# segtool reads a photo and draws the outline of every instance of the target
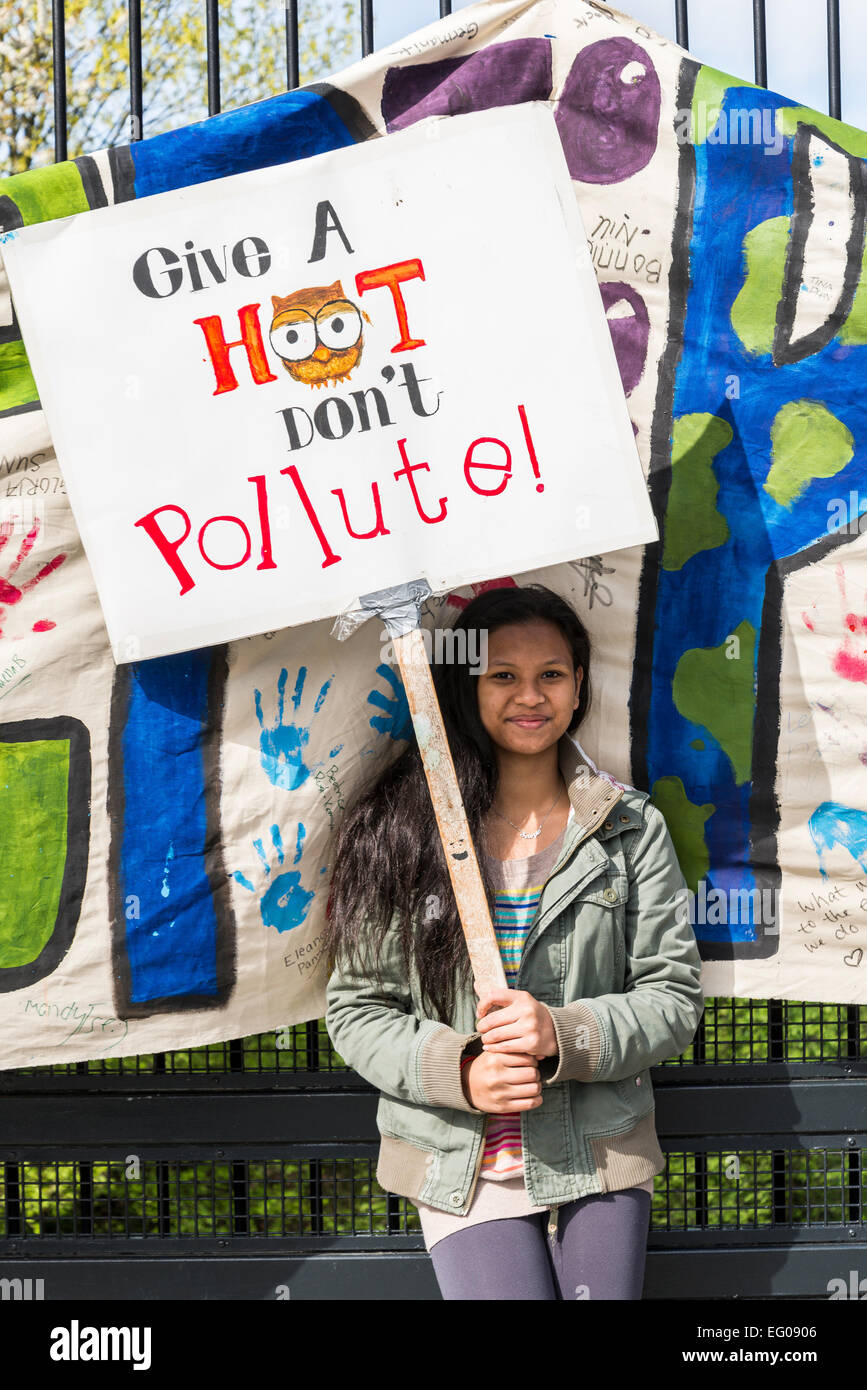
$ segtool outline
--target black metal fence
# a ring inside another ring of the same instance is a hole
[[[376,1092],[335,1056],[321,1020],[284,1032],[166,1054],[0,1072],[0,1299],[437,1298],[438,1292],[413,1205],[376,1185]],[[835,1279],[860,1296],[861,1269],[867,1274],[864,1220],[867,1007],[711,998],[689,1051],[653,1070],[657,1126],[668,1167],[655,1183],[644,1298],[827,1297]],[[64,5],[53,0],[57,160],[65,158]],[[129,0],[131,118],[142,131],[141,6]],[[840,115],[840,25],[838,0],[827,0],[829,110]],[[220,110],[218,0],[207,0],[209,111]],[[286,0],[287,86],[298,84],[298,0]],[[764,0],[754,0],[755,76],[767,84]],[[375,40],[371,0],[361,0],[361,50],[371,52]],[[688,44],[688,3],[675,0],[678,41]]]
[[[67,159],[65,0],[52,0],[53,79],[55,146],[55,161]],[[143,126],[142,24],[141,0],[128,0],[129,24],[129,83],[131,140],[141,138]],[[840,17],[839,0],[826,0],[828,111],[835,118],[841,118],[841,98]],[[206,20],[207,78],[208,114],[213,116],[221,111],[220,81],[219,0],[203,0]],[[285,0],[286,87],[289,91],[299,85],[299,0]],[[755,82],[762,86],[768,86],[766,0],[752,0]],[[375,48],[374,0],[359,0],[359,25],[362,56],[367,56]],[[689,46],[689,0],[674,0],[677,43],[685,48]],[[439,16],[444,17],[452,13],[452,0],[438,0]]]
[[[0,1212],[0,1278],[42,1281],[45,1298],[437,1298],[437,1288],[412,1204],[377,1187],[376,1093],[334,1055],[321,1021],[274,1034],[172,1053],[1,1073],[3,1143]],[[864,1267],[864,1118],[867,1089],[864,1044],[867,1010],[855,1007],[720,998],[711,1000],[690,1050],[653,1070],[657,1126],[668,1166],[655,1185],[644,1297],[829,1297],[829,1282]]]

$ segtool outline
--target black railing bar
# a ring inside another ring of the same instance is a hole
[[[6,1214],[6,1236],[12,1238],[23,1235],[21,1190],[22,1184],[22,1173],[21,1166],[16,1162],[7,1161],[2,1164],[3,1172],[3,1191]]]
[[[374,48],[374,31],[373,0],[361,0],[361,34],[362,56],[365,57],[372,53]]]
[[[243,1236],[249,1234],[249,1198],[247,1165],[244,1160],[237,1160],[231,1163],[231,1184],[232,1236]]]
[[[860,1042],[860,1030],[859,1009],[858,1005],[846,1005],[845,1010],[845,1034],[846,1040],[845,1057],[854,1060],[860,1060],[861,1055]]]
[[[709,1217],[709,1190],[708,1183],[709,1169],[706,1152],[695,1152],[694,1157],[694,1196],[696,1225],[700,1228],[707,1226]]]
[[[232,1236],[249,1235],[249,1204],[248,1165],[242,1158],[231,1162],[231,1196]],[[245,1051],[243,1039],[231,1039],[228,1044],[229,1070],[234,1073],[243,1073],[245,1069]]]
[[[78,1191],[77,1198],[74,1202],[75,1234],[89,1236],[93,1235],[93,1164],[89,1161],[80,1161],[77,1166]]]
[[[323,1234],[325,1230],[324,1211],[323,1162],[317,1158],[309,1162],[309,1192],[311,1231],[316,1234]],[[355,1215],[355,1202],[352,1201],[353,1220]],[[302,1223],[303,1221],[303,1206],[302,1208]]]
[[[129,69],[131,122],[130,139],[133,143],[143,138],[143,95],[141,29],[141,7],[140,0],[128,0],[129,34]]]
[[[157,1222],[159,1234],[163,1236],[171,1235],[171,1221],[170,1166],[167,1161],[159,1160],[156,1164],[156,1182]],[[168,1073],[167,1057],[165,1052],[154,1054],[153,1074],[164,1075]],[[147,1190],[146,1180],[143,1176],[142,1182],[145,1194]]]
[[[768,84],[767,71],[767,40],[766,17],[766,0],[753,0],[754,67],[755,79],[756,84],[766,88]]]
[[[165,1237],[172,1235],[172,1205],[171,1182],[171,1167],[168,1161],[157,1161],[156,1168],[157,1186],[156,1190],[158,1235]]]
[[[308,1021],[305,1028],[306,1040],[307,1063],[309,1071],[318,1071],[321,1065],[318,1020]]]
[[[286,59],[287,89],[292,90],[298,87],[300,79],[299,58],[299,29],[298,0],[285,0]]]
[[[66,74],[65,11],[64,0],[52,0],[53,89],[55,162],[65,161],[67,157],[67,97]]]
[[[827,0],[827,33],[829,114],[836,119],[841,119],[841,66],[840,43],[840,19],[839,0]]]
[[[688,48],[689,43],[688,30],[688,0],[675,0],[676,36],[676,40],[679,45],[684,48]]]
[[[441,18],[450,16],[452,12],[451,0],[439,0],[439,13]]]
[[[773,1062],[786,1062],[786,1040],[787,1036],[785,1007],[783,1001],[777,998],[769,998],[768,1003],[768,1061]]]
[[[404,1230],[404,1199],[396,1194],[387,1191],[386,1198],[386,1228],[389,1235],[402,1234]]]
[[[208,110],[209,117],[219,113],[221,109],[220,80],[220,56],[218,0],[206,0],[206,31]]]
[[[707,1058],[706,1014],[703,1014],[692,1041],[693,1059],[690,1065],[702,1066],[706,1064]]]
[[[771,1168],[772,1176],[772,1188],[771,1195],[774,1225],[789,1225],[790,1213],[789,1209],[790,1189],[789,1181],[790,1177],[786,1151],[773,1150]]]
[[[864,1207],[861,1180],[861,1167],[862,1161],[861,1154],[857,1148],[850,1148],[845,1155],[847,1198],[847,1220],[853,1223],[858,1223],[863,1219]]]

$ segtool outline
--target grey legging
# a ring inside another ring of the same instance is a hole
[[[580,1199],[559,1207],[556,1234],[548,1235],[549,1213],[498,1219],[477,1224],[444,1237],[431,1248],[430,1255],[442,1297],[447,1300],[636,1300],[641,1299],[652,1195],[637,1187]]]

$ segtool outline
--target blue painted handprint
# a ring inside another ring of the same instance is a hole
[[[263,924],[283,933],[299,926],[305,918],[314,893],[303,888],[300,872],[293,870],[288,870],[271,879],[272,868],[267,859],[261,839],[256,839],[253,843],[260,860],[268,886],[260,898],[259,907]],[[275,824],[270,827],[272,843],[276,851],[278,866],[283,864],[285,858],[279,827]],[[296,851],[293,864],[299,864],[303,851],[303,842],[306,832],[304,825],[299,822],[297,830]],[[236,870],[232,877],[251,893],[257,891],[252,882],[240,871]],[[327,866],[320,868],[320,875],[326,872]]]
[[[392,694],[386,695],[375,689],[368,694],[368,702],[379,707],[385,713],[371,716],[369,724],[379,732],[387,734],[393,741],[410,740],[413,736],[413,726],[404,686],[398,675],[387,664],[383,663],[376,668],[378,674],[384,677],[392,687]]]
[[[808,820],[808,828],[817,851],[821,876],[827,880],[828,876],[823,860],[825,854],[839,845],[846,849],[863,871],[867,871],[867,814],[862,810],[833,801],[825,801],[818,806]]]
[[[278,678],[278,703],[276,724],[266,729],[263,718],[260,690],[255,689],[255,708],[261,731],[260,738],[261,763],[272,784],[293,790],[302,786],[319,764],[309,766],[304,762],[311,729],[300,722],[284,724],[284,699],[288,673],[283,667]],[[297,711],[300,704],[308,668],[301,666],[298,672],[292,697],[293,709]],[[313,710],[314,717],[321,708],[334,677],[332,674],[321,686]],[[341,751],[343,744],[331,749],[329,756],[333,758]]]

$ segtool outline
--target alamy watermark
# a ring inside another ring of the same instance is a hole
[[[856,490],[850,490],[847,498],[832,497],[826,504],[828,513],[827,529],[829,533],[841,531],[853,535],[867,533],[867,497],[862,498]]]
[[[18,535],[27,535],[35,529],[37,534],[41,532],[44,538],[46,511],[45,504],[41,499],[23,498],[6,498],[0,499],[0,526],[5,536]]]
[[[693,107],[678,109],[674,124],[678,144],[694,144],[694,127],[705,133],[704,138],[709,145],[762,145],[766,154],[780,154],[785,143],[785,134],[775,116],[775,111],[768,107],[730,107],[725,109],[711,105],[700,98]]]
[[[51,1329],[49,1355],[53,1361],[131,1361],[134,1371],[150,1369],[151,1364],[152,1329],[148,1326],[121,1326],[83,1325],[77,1319],[72,1319],[68,1325],[59,1325]]]
[[[676,919],[682,925],[687,919],[691,925],[710,925],[746,924],[763,926],[768,934],[777,934],[779,918],[779,890],[775,888],[729,889],[709,888],[703,879],[696,892],[686,889],[677,890]]]
[[[472,675],[486,674],[488,655],[488,628],[468,628],[436,627],[432,630],[422,626],[419,631],[428,663],[466,665]],[[397,664],[397,656],[387,630],[383,629],[380,634],[382,641],[380,660],[393,664]]]
[[[39,1301],[44,1300],[45,1296],[44,1290],[45,1284],[44,1278],[16,1277],[0,1277],[0,1301]]]

